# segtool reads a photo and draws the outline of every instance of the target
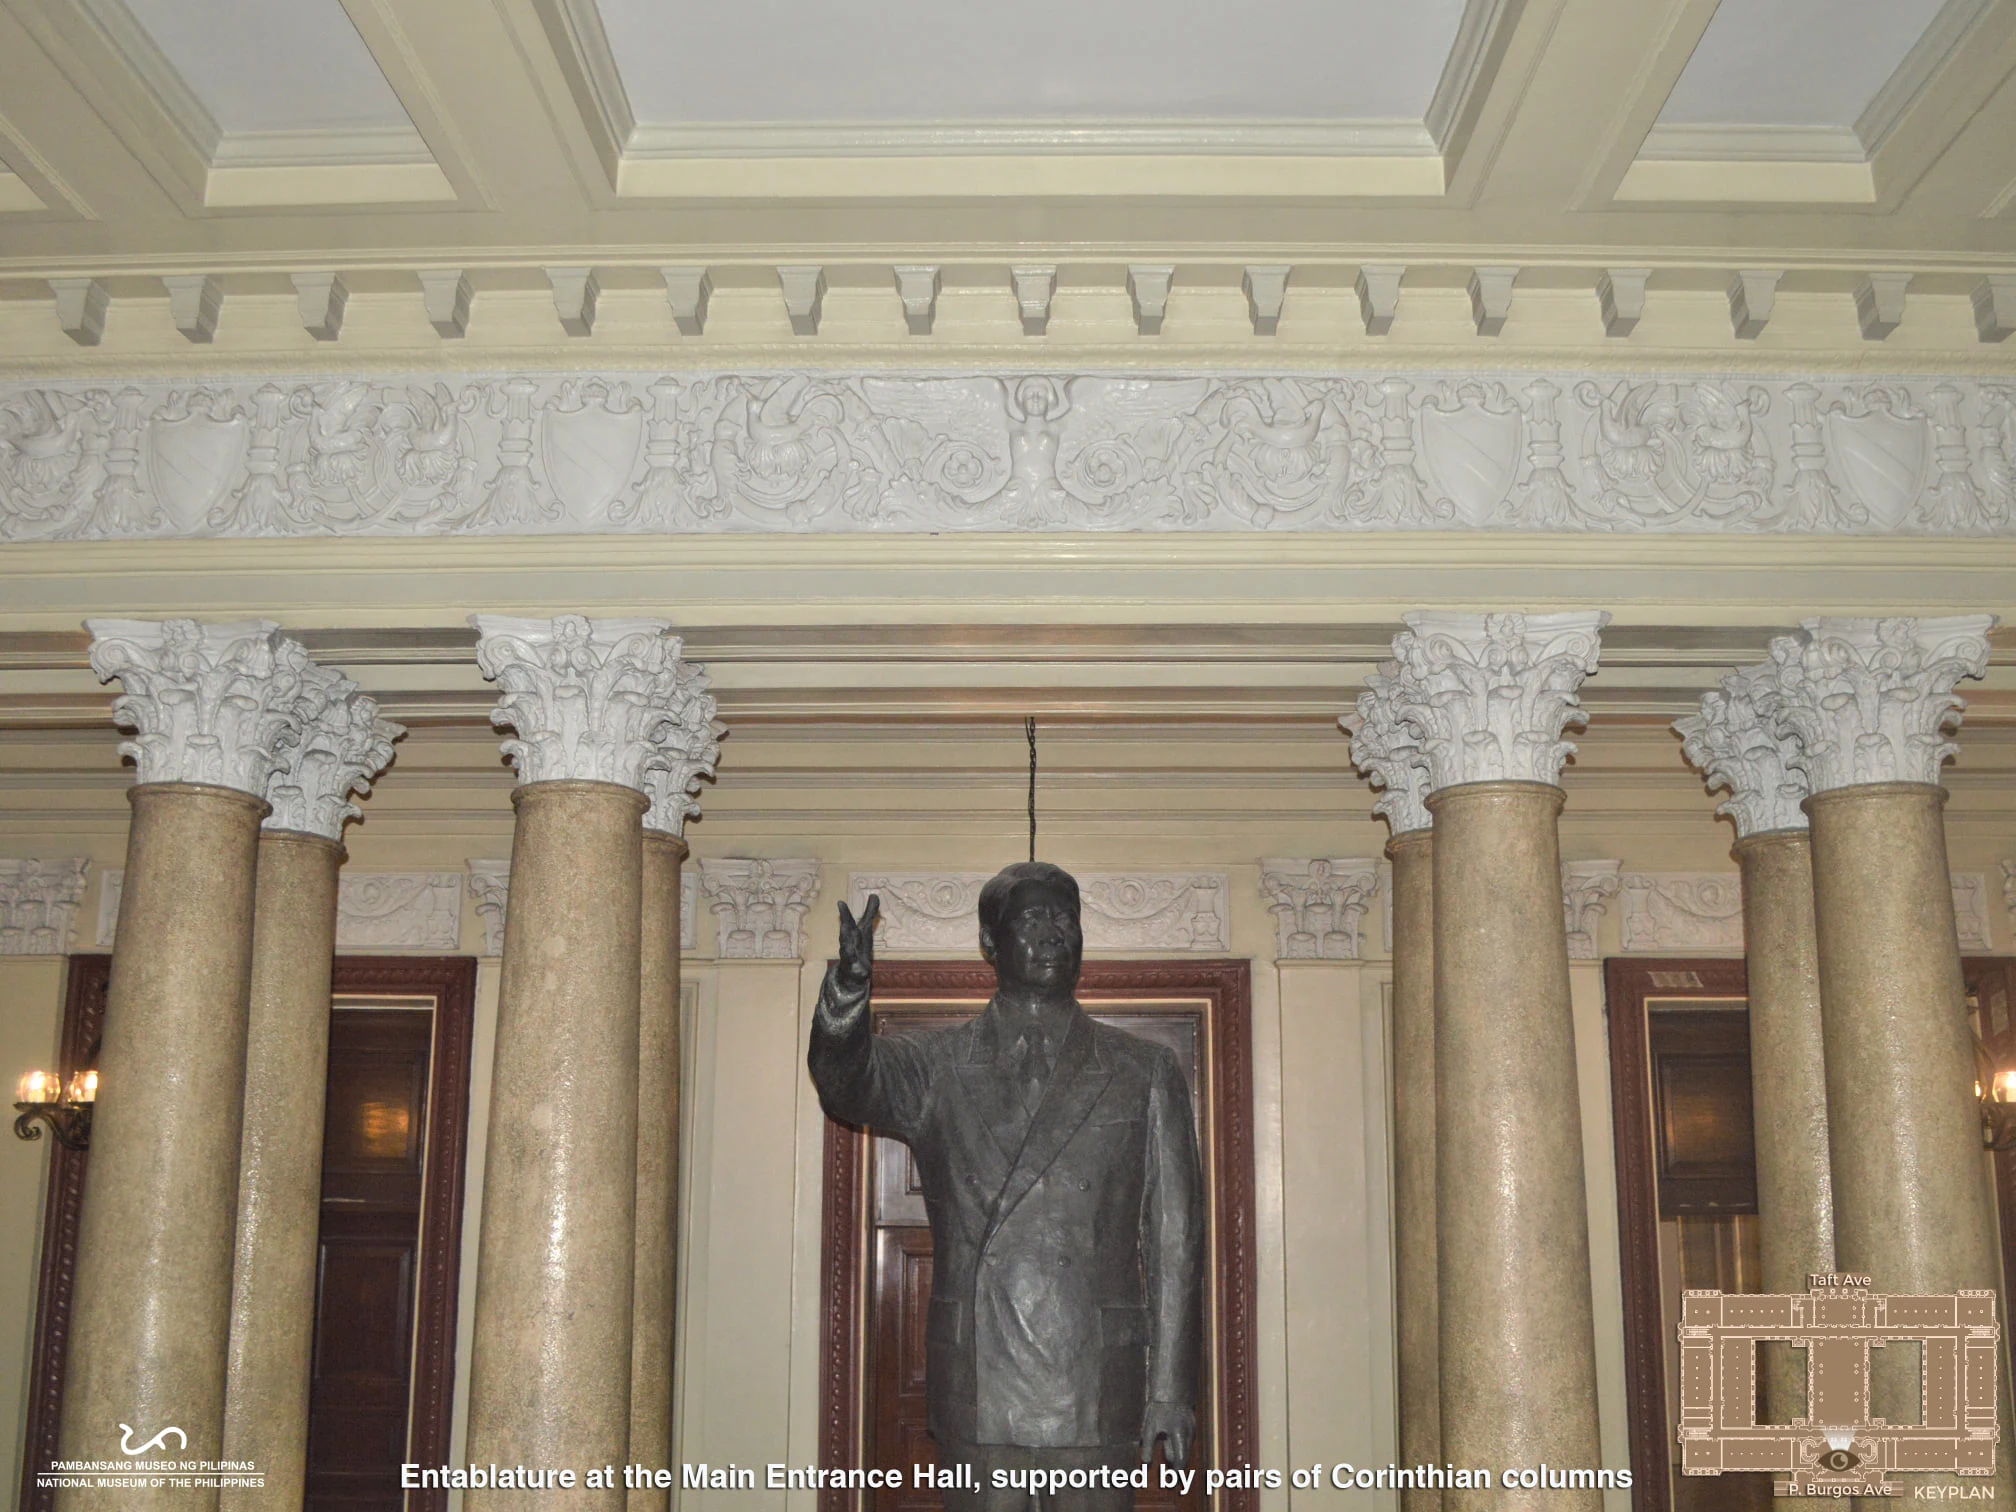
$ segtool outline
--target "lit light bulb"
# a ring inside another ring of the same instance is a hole
[[[2016,1102],[2016,1071],[2002,1071],[1995,1076],[1995,1100],[2004,1103]]]
[[[74,1073],[71,1079],[68,1096],[69,1101],[80,1104],[94,1104],[98,1088],[98,1072],[93,1069]]]
[[[38,1070],[31,1070],[20,1079],[17,1090],[17,1101],[25,1103],[52,1103],[57,1101],[60,1082],[53,1074]]]

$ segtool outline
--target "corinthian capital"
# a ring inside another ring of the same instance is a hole
[[[1374,788],[1383,790],[1374,805],[1375,812],[1385,816],[1394,835],[1428,828],[1433,823],[1424,803],[1429,789],[1429,765],[1418,730],[1405,719],[1401,703],[1401,668],[1397,662],[1387,661],[1368,680],[1369,691],[1358,697],[1355,714],[1344,716],[1339,722],[1349,735],[1352,762]]]
[[[1939,783],[1941,765],[1959,749],[1948,736],[1958,725],[1965,702],[1953,691],[1960,678],[1985,676],[1991,614],[1940,618],[1811,618],[1797,636],[1777,638],[1753,698],[1776,733],[1796,738],[1789,760],[1804,772],[1814,794],[1848,786],[1888,782]]]
[[[482,673],[505,690],[491,717],[493,725],[517,732],[500,747],[516,768],[520,785],[559,780],[599,781],[644,790],[644,771],[658,748],[658,738],[677,693],[678,640],[669,638],[665,621],[642,619],[592,619],[566,614],[549,620],[476,615],[470,621],[478,629],[477,661]]]
[[[136,733],[119,746],[120,754],[135,759],[139,784],[189,782],[223,786],[265,798],[270,777],[300,738],[300,667],[280,653],[282,639],[274,622],[201,623],[185,619],[158,621],[95,619],[84,622],[93,639],[88,660],[100,683],[119,678],[124,692],[113,703],[113,722]]]
[[[339,841],[345,821],[361,812],[348,797],[369,792],[371,780],[390,762],[393,742],[405,734],[404,727],[379,717],[377,702],[341,673],[315,664],[298,642],[283,638],[278,655],[297,675],[296,713],[302,728],[301,742],[290,749],[268,783],[267,796],[273,810],[264,822],[264,829],[304,832]]]
[[[1516,780],[1557,784],[1562,763],[1576,748],[1561,737],[1568,726],[1587,723],[1579,701],[1580,682],[1597,669],[1601,630],[1610,620],[1607,612],[1469,614],[1437,611],[1405,615],[1409,629],[1395,638],[1394,651],[1401,670],[1393,691],[1399,716],[1420,733],[1429,768],[1429,791],[1474,782]]]
[[[675,675],[671,700],[657,729],[657,744],[644,769],[644,790],[651,803],[642,823],[647,830],[681,837],[685,820],[700,814],[695,794],[702,777],[712,777],[719,754],[719,738],[726,729],[715,721],[716,699],[707,690],[708,680],[704,666],[680,659],[681,639],[670,637]]]
[[[1675,721],[1671,727],[1681,736],[1684,759],[1701,771],[1710,792],[1726,788],[1731,795],[1715,811],[1733,819],[1739,838],[1771,831],[1807,828],[1807,819],[1801,806],[1808,793],[1807,777],[1798,765],[1798,741],[1772,727],[1758,705],[1760,691],[1768,704],[1775,668],[1770,663],[1725,674],[1719,688],[1700,695],[1700,714]]]

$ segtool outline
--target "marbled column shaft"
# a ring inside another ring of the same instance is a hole
[[[134,786],[123,890],[109,988],[87,1192],[80,1221],[76,1286],[60,1439],[64,1459],[119,1460],[124,1422],[136,1447],[172,1425],[187,1435],[148,1456],[216,1460],[221,1458],[258,831],[268,805],[243,791],[204,784],[157,783]],[[123,1487],[58,1491],[62,1512],[200,1512],[218,1507],[216,1489]]]
[[[1943,824],[1944,789],[1932,783],[1889,782],[1837,787],[1809,797],[1835,1216],[1836,1256],[1840,1269],[1870,1274],[1875,1291],[1909,1295],[1984,1288],[2001,1294],[1995,1210],[1973,1087],[1975,1077]],[[1888,1348],[1872,1351],[1872,1411],[1893,1421],[1919,1420],[1917,1352]],[[2008,1387],[2005,1370],[1995,1476],[1913,1478],[1914,1483],[1992,1488],[2000,1503],[2016,1497]]]
[[[678,1201],[681,1054],[680,1035],[680,873],[689,848],[682,839],[647,829],[643,836],[635,1244],[630,1402],[629,1462],[653,1469],[672,1468],[674,1298]],[[671,1493],[663,1488],[628,1492],[630,1512],[665,1512]]]
[[[585,1470],[625,1463],[630,1428],[631,1308],[636,1190],[642,794],[622,784],[556,779],[518,787],[483,1197],[467,1450],[471,1463]],[[625,1499],[620,1484],[611,1490],[469,1492],[468,1512],[558,1512],[578,1508],[621,1509]]]
[[[1438,1310],[1433,852],[1431,828],[1395,834],[1386,851],[1391,861],[1395,1141],[1395,1242],[1400,1462],[1405,1466],[1442,1464]],[[1442,1497],[1439,1488],[1404,1489],[1399,1500],[1406,1512],[1440,1512]]]
[[[1810,842],[1805,829],[1761,832],[1739,840],[1733,850],[1742,872],[1763,1291],[1770,1293],[1804,1293],[1808,1275],[1835,1270],[1834,1224],[1824,1050]],[[1787,1422],[1804,1411],[1806,1384],[1806,1352],[1778,1343],[1763,1345],[1769,1421]]]
[[[1436,1123],[1441,1427],[1444,1459],[1459,1466],[1594,1468],[1601,1465],[1585,1185],[1557,828],[1564,795],[1558,786],[1530,781],[1487,781],[1445,787],[1432,794]],[[1445,1492],[1444,1506],[1504,1512],[1601,1508],[1602,1492],[1546,1489]]]
[[[257,1464],[264,1487],[226,1487],[219,1500],[226,1512],[297,1509],[303,1504],[316,1284],[331,981],[342,844],[319,835],[267,829],[259,836],[243,1122],[238,1173],[238,1211],[224,1441],[226,1459]]]

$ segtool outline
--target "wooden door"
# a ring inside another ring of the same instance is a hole
[[[924,1339],[931,1279],[931,1238],[913,1165],[904,1145],[837,1124],[828,1124],[822,1308],[822,1466],[901,1469],[902,1489],[821,1492],[820,1512],[938,1512],[937,1493],[908,1488],[910,1466],[936,1462],[936,1447],[924,1424]],[[1210,1202],[1199,1429],[1191,1465],[1234,1467],[1255,1464],[1253,1210],[1249,1005],[1246,962],[1087,963],[1078,996],[1094,1018],[1171,1047],[1190,1084]],[[877,962],[876,1029],[946,1027],[979,1012],[992,991],[992,972],[982,963]],[[1251,1512],[1258,1495],[1246,1489],[1221,1491],[1207,1503],[1199,1487],[1183,1503],[1152,1484],[1138,1504],[1156,1512]]]

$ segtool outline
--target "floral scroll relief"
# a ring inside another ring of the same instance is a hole
[[[645,374],[306,377],[177,386],[157,382],[0,384],[0,540],[396,535],[759,532],[1516,530],[1968,535],[2016,533],[2016,395],[2007,384],[1959,378],[1623,378],[1577,374]]]

